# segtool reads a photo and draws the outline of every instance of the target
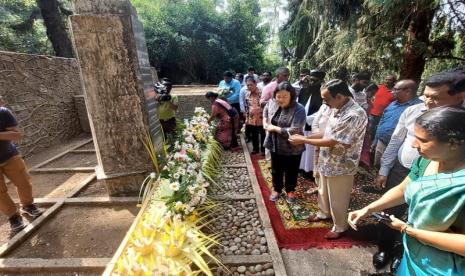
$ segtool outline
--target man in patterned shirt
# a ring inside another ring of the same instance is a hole
[[[332,108],[331,114],[325,132],[315,133],[307,137],[299,135],[292,135],[289,140],[292,144],[300,144],[305,143],[320,147],[320,151],[318,169],[321,179],[321,184],[318,191],[318,198],[319,212],[310,216],[308,221],[315,222],[326,219],[332,218],[333,222],[333,227],[325,236],[326,239],[338,239],[347,229],[347,211],[350,199],[350,193],[353,185],[354,177],[358,167],[363,143],[363,139],[367,124],[367,115],[363,108],[354,102],[353,97],[346,83],[341,80],[336,79],[328,82],[322,88],[321,95],[324,103]]]

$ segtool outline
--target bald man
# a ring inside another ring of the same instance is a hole
[[[417,96],[418,85],[415,81],[407,79],[399,81],[392,89],[392,95],[395,100],[387,106],[382,115],[372,144],[372,148],[375,152],[374,164],[378,165],[381,157],[390,140],[402,112],[408,107],[422,102]]]

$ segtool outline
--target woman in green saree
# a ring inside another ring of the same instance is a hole
[[[381,198],[362,209],[349,213],[349,223],[355,230],[357,222],[371,214],[404,203],[408,203],[408,222],[404,222],[391,215],[389,226],[403,233],[404,254],[397,275],[465,275],[465,107],[438,107],[430,110],[421,115],[416,121],[415,130],[415,139],[412,146],[418,150],[421,156],[413,163],[410,174],[404,181],[384,194]]]

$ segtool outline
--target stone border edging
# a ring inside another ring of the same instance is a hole
[[[247,145],[245,142],[243,135],[240,136],[240,137],[247,166],[247,170],[249,175],[252,187],[256,197],[256,202],[260,219],[261,219],[268,245],[268,250],[272,260],[274,270],[276,275],[283,276],[287,276],[287,272],[286,272],[283,259],[277,243],[265,205],[263,196],[262,196],[261,192],[249,152]],[[253,258],[249,255],[249,259]]]
[[[65,272],[70,270],[84,272],[82,271],[92,272],[104,269],[110,258],[67,258],[53,259],[31,258],[10,258],[6,259],[0,259],[0,272],[11,272],[15,273],[22,272]]]
[[[95,172],[95,167],[71,167],[69,168],[38,168],[29,170],[29,172],[32,174],[43,173],[61,173],[72,172],[76,173],[80,172],[85,173]]]

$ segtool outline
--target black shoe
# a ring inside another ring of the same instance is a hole
[[[388,264],[391,259],[391,254],[386,251],[377,251],[373,256],[373,264],[376,269],[380,269],[384,267]]]
[[[260,152],[256,150],[254,150],[250,153],[253,155],[257,154]]]
[[[392,261],[390,267],[390,272],[394,275],[396,275],[397,271],[399,268],[401,263],[401,259],[403,258],[396,256],[395,256]]]
[[[11,233],[14,235],[18,233],[26,227],[21,216],[22,215],[16,214],[9,218],[10,227],[11,229]]]
[[[40,209],[34,204],[30,204],[30,205],[25,206],[20,209],[21,214],[26,214],[33,218],[36,218],[42,215],[43,211]]]

